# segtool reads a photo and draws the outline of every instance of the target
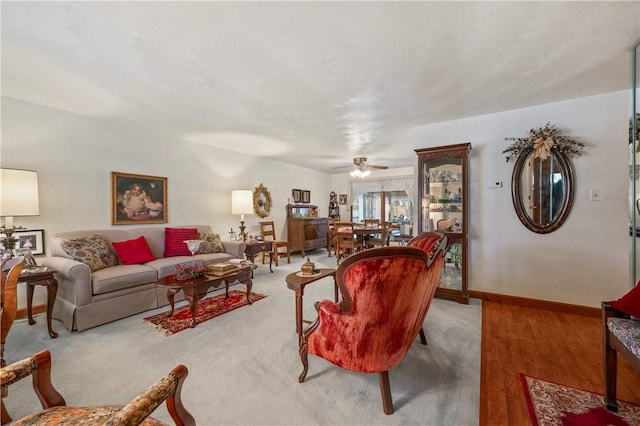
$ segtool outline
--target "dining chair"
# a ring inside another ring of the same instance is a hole
[[[333,250],[333,253],[337,254],[337,244],[336,227],[334,222],[329,222],[327,232],[327,245],[328,257],[330,257]]]
[[[17,286],[20,274],[24,266],[22,257],[17,257],[2,260],[0,267],[0,360],[0,367],[4,367],[6,364],[4,352],[6,340],[16,316],[17,310]],[[9,423],[11,419],[3,403],[0,410],[0,419],[2,424]],[[5,398],[8,393],[7,387],[2,386],[1,393],[1,398]]]
[[[364,247],[363,243],[353,234],[353,226],[336,226],[336,239],[337,243],[336,250],[336,263],[339,264],[341,260],[363,249]]]
[[[301,383],[305,380],[309,367],[308,354],[316,355],[346,370],[367,373],[378,373],[384,414],[392,414],[394,410],[389,381],[389,371],[401,362],[421,329],[439,281],[444,260],[443,253],[447,237],[441,234],[429,255],[416,247],[384,247],[365,250],[348,257],[336,270],[336,282],[342,297],[340,302],[321,300],[315,304],[319,316],[303,333],[299,351],[303,369],[297,380]],[[341,389],[331,388],[331,392],[341,392]]]
[[[371,218],[369,219],[365,219],[364,222],[365,226],[378,226],[380,223],[380,219],[375,219]]]
[[[391,226],[386,222],[381,228],[381,231],[378,237],[374,237],[370,236],[366,241],[367,248],[382,247],[391,245],[390,244]]]
[[[263,241],[272,241],[272,250],[276,268],[278,266],[280,257],[287,257],[288,263],[291,261],[290,254],[290,242],[285,240],[277,240],[274,223],[273,221],[259,221],[261,237]],[[263,252],[262,259],[262,265],[265,261],[265,255]]]

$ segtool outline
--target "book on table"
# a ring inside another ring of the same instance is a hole
[[[206,266],[208,271],[215,275],[225,275],[236,271],[239,269],[238,266],[231,263],[225,262],[220,262],[222,263],[217,263]]]

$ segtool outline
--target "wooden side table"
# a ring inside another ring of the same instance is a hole
[[[258,241],[252,242],[246,241],[245,255],[246,255],[248,260],[255,264],[255,256],[263,252],[267,253],[269,256],[269,269],[273,274],[272,265],[273,258],[272,245],[272,241]]]
[[[23,270],[18,281],[27,283],[27,306],[28,324],[32,325],[35,324],[32,313],[32,302],[35,285],[46,286],[47,290],[47,321],[48,331],[51,338],[55,338],[59,335],[52,329],[52,312],[57,293],[58,283],[53,274],[57,271],[47,268],[46,270],[37,272],[26,272]]]
[[[304,288],[306,285],[330,276],[334,277],[334,285],[335,301],[338,302],[338,287],[335,278],[336,269],[322,268],[324,269],[319,269],[319,273],[309,277],[300,276],[295,273],[289,274],[286,278],[287,287],[295,292],[295,304],[296,326],[296,331],[299,336],[299,342],[302,342],[303,328],[303,302]]]

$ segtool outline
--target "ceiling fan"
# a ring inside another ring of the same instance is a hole
[[[370,169],[388,169],[388,166],[382,166],[369,164],[366,157],[354,157],[353,162],[356,168],[350,173],[352,177],[357,177],[364,178],[370,174]]]

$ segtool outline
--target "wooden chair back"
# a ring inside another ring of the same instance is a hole
[[[19,280],[19,276],[24,266],[22,257],[4,259],[0,265],[0,367],[4,367],[6,364],[4,353],[6,340],[16,316],[17,308],[17,285]],[[1,409],[0,417],[2,425],[11,421],[11,419],[3,402]],[[8,392],[7,388],[3,386],[1,391],[2,393],[2,398],[6,397]]]

